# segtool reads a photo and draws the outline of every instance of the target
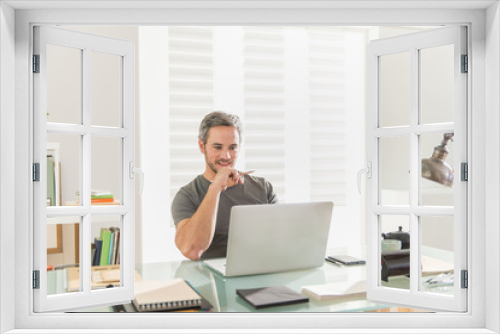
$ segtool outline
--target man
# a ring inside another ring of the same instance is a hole
[[[200,125],[199,132],[198,146],[205,159],[205,168],[204,172],[178,191],[172,203],[172,214],[176,228],[175,244],[184,256],[192,260],[226,256],[229,220],[232,206],[237,205],[274,203],[278,200],[270,183],[263,178],[247,175],[235,169],[242,138],[242,125],[238,116],[220,112],[212,112],[204,117]]]

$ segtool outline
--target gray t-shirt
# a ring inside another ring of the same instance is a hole
[[[263,178],[247,175],[244,178],[244,183],[228,188],[220,194],[219,206],[217,214],[215,233],[211,244],[201,257],[203,259],[226,256],[229,221],[231,208],[236,205],[261,204],[276,203],[278,199],[271,184]],[[195,179],[185,186],[181,188],[174,198],[171,209],[174,222],[176,226],[180,221],[191,217],[197,210],[204,198],[211,183],[202,175],[198,175]]]

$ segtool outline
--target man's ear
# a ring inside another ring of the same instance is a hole
[[[200,139],[199,138],[198,143],[199,149],[202,154],[205,154],[204,149],[204,144],[202,140]]]

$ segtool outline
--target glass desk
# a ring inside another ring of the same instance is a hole
[[[144,281],[166,280],[174,278],[182,278],[186,280],[202,294],[204,298],[212,304],[211,312],[313,312],[317,313],[332,312],[371,312],[389,308],[394,305],[379,304],[370,302],[365,296],[350,296],[324,301],[318,301],[311,297],[308,303],[257,309],[248,304],[236,294],[236,289],[258,288],[284,285],[300,293],[303,286],[329,284],[337,282],[341,283],[366,279],[366,265],[342,266],[325,261],[322,267],[313,269],[293,271],[281,273],[233,277],[224,277],[209,268],[200,261],[174,261],[169,262],[141,264],[136,267],[138,273]],[[390,277],[388,282],[384,282],[383,285],[398,288],[409,289],[409,277],[403,275]],[[79,312],[116,312],[113,307],[103,307],[84,310]],[[363,258],[363,252],[351,252],[344,250],[330,251],[326,254],[350,254]],[[445,255],[437,254],[435,250],[430,251],[426,248],[426,252],[444,260],[451,260],[447,251]],[[452,287],[441,287],[440,290],[451,290]]]
[[[310,298],[310,302],[293,305],[267,308],[257,310],[248,304],[236,294],[236,289],[258,288],[284,285],[298,292],[306,285],[315,285],[361,279],[365,277],[365,266],[340,266],[327,262],[320,268],[281,273],[234,277],[224,277],[205,266],[201,261],[185,261],[176,264],[172,263],[147,264],[137,269],[143,280],[156,280],[168,277],[179,277],[187,280],[214,306],[212,311],[219,312],[354,312],[369,311],[387,307],[386,305],[374,304],[363,298],[345,298],[327,301],[320,301]]]
[[[317,285],[338,282],[354,281],[366,278],[366,265],[350,266],[341,266],[325,261],[324,265],[319,268],[270,274],[234,277],[224,277],[209,268],[200,261],[179,261],[177,262],[151,263],[136,266],[137,271],[144,281],[164,280],[174,278],[182,278],[186,280],[202,294],[204,298],[212,304],[211,312],[349,312],[369,312],[391,307],[387,305],[371,303],[365,296],[349,296],[333,300],[323,301],[318,301],[312,298],[306,303],[257,309],[248,304],[236,294],[236,289],[267,287],[284,285],[300,293],[302,287],[308,285]],[[114,312],[114,307],[103,307],[84,310],[79,312]]]

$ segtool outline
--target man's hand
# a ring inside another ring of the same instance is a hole
[[[232,187],[238,184],[243,184],[243,178],[241,174],[237,170],[233,168],[223,168],[218,171],[212,183],[213,185],[222,191],[224,191],[228,188]]]

